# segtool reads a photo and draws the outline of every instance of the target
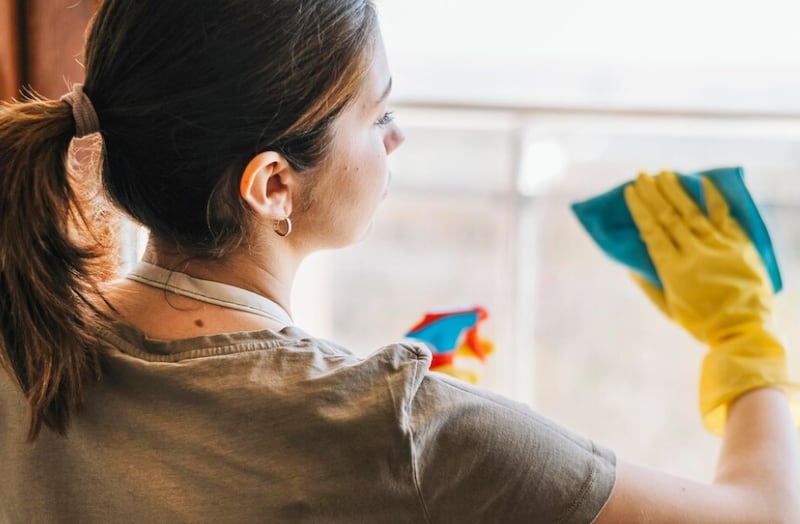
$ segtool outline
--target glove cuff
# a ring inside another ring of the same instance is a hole
[[[789,381],[784,347],[775,335],[763,329],[755,329],[742,333],[712,345],[703,362],[700,381],[699,404],[704,426],[708,431],[721,436],[727,419],[728,405],[741,395],[749,391],[764,387],[795,388]]]

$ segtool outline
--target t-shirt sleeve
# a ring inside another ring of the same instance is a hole
[[[428,373],[423,378],[410,405],[410,423],[412,432],[414,471],[421,501],[431,523],[469,522],[591,523],[610,497],[615,480],[615,456],[612,452],[561,427],[522,404],[437,373]]]

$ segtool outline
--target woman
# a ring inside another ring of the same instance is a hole
[[[3,375],[0,379],[0,522],[50,521],[577,522],[797,522],[798,451],[785,399],[771,384],[761,384],[727,403],[727,423],[717,482],[706,487],[615,461],[613,453],[538,416],[524,406],[428,371],[429,353],[416,345],[394,343],[363,360],[292,325],[289,298],[295,272],[302,259],[314,250],[345,246],[365,235],[390,181],[385,159],[404,139],[385,107],[391,80],[373,5],[367,0],[220,0],[215,2],[106,0],[92,25],[86,48],[86,82],[59,101],[40,100],[10,105],[0,112],[0,214],[0,278]],[[73,232],[83,224],[65,159],[71,138],[99,132],[103,142],[102,182],[111,201],[151,232],[143,263],[124,279],[101,285],[93,272],[95,246],[79,244]],[[658,197],[671,179],[641,179],[628,197],[645,239],[654,250],[674,228],[696,229],[698,219],[678,199]],[[708,270],[702,261],[690,267],[654,256],[666,290],[651,293],[672,314],[686,273]],[[712,221],[696,242],[695,252],[714,250],[740,269],[758,264],[740,253],[748,242],[713,243],[724,228]],[[754,269],[745,289],[762,294],[765,282]],[[709,312],[677,311],[701,323]],[[724,289],[715,306],[726,303]]]

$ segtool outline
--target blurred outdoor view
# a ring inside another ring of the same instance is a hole
[[[485,332],[499,347],[482,374],[484,386],[524,402],[569,427],[615,449],[621,457],[698,480],[712,477],[718,440],[703,432],[697,410],[697,383],[703,348],[657,312],[629,279],[626,271],[606,258],[579,226],[568,205],[634,178],[639,171],[669,169],[685,172],[724,166],[743,165],[752,192],[763,209],[782,263],[786,288],[779,301],[779,321],[790,347],[794,377],[800,377],[800,294],[797,277],[800,265],[800,35],[793,26],[800,8],[794,1],[733,2],[676,0],[671,2],[502,0],[490,3],[473,0],[379,0],[384,35],[394,76],[393,108],[408,140],[392,157],[393,184],[369,239],[351,249],[316,255],[302,268],[294,298],[297,322],[317,335],[334,339],[363,355],[399,338],[426,310],[437,306],[481,304],[491,312]]]

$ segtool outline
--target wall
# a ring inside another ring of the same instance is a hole
[[[0,99],[7,100],[20,97],[20,89],[26,85],[47,98],[56,98],[68,91],[67,82],[80,82],[83,77],[82,59],[85,30],[93,14],[99,5],[101,0],[0,0]]]

